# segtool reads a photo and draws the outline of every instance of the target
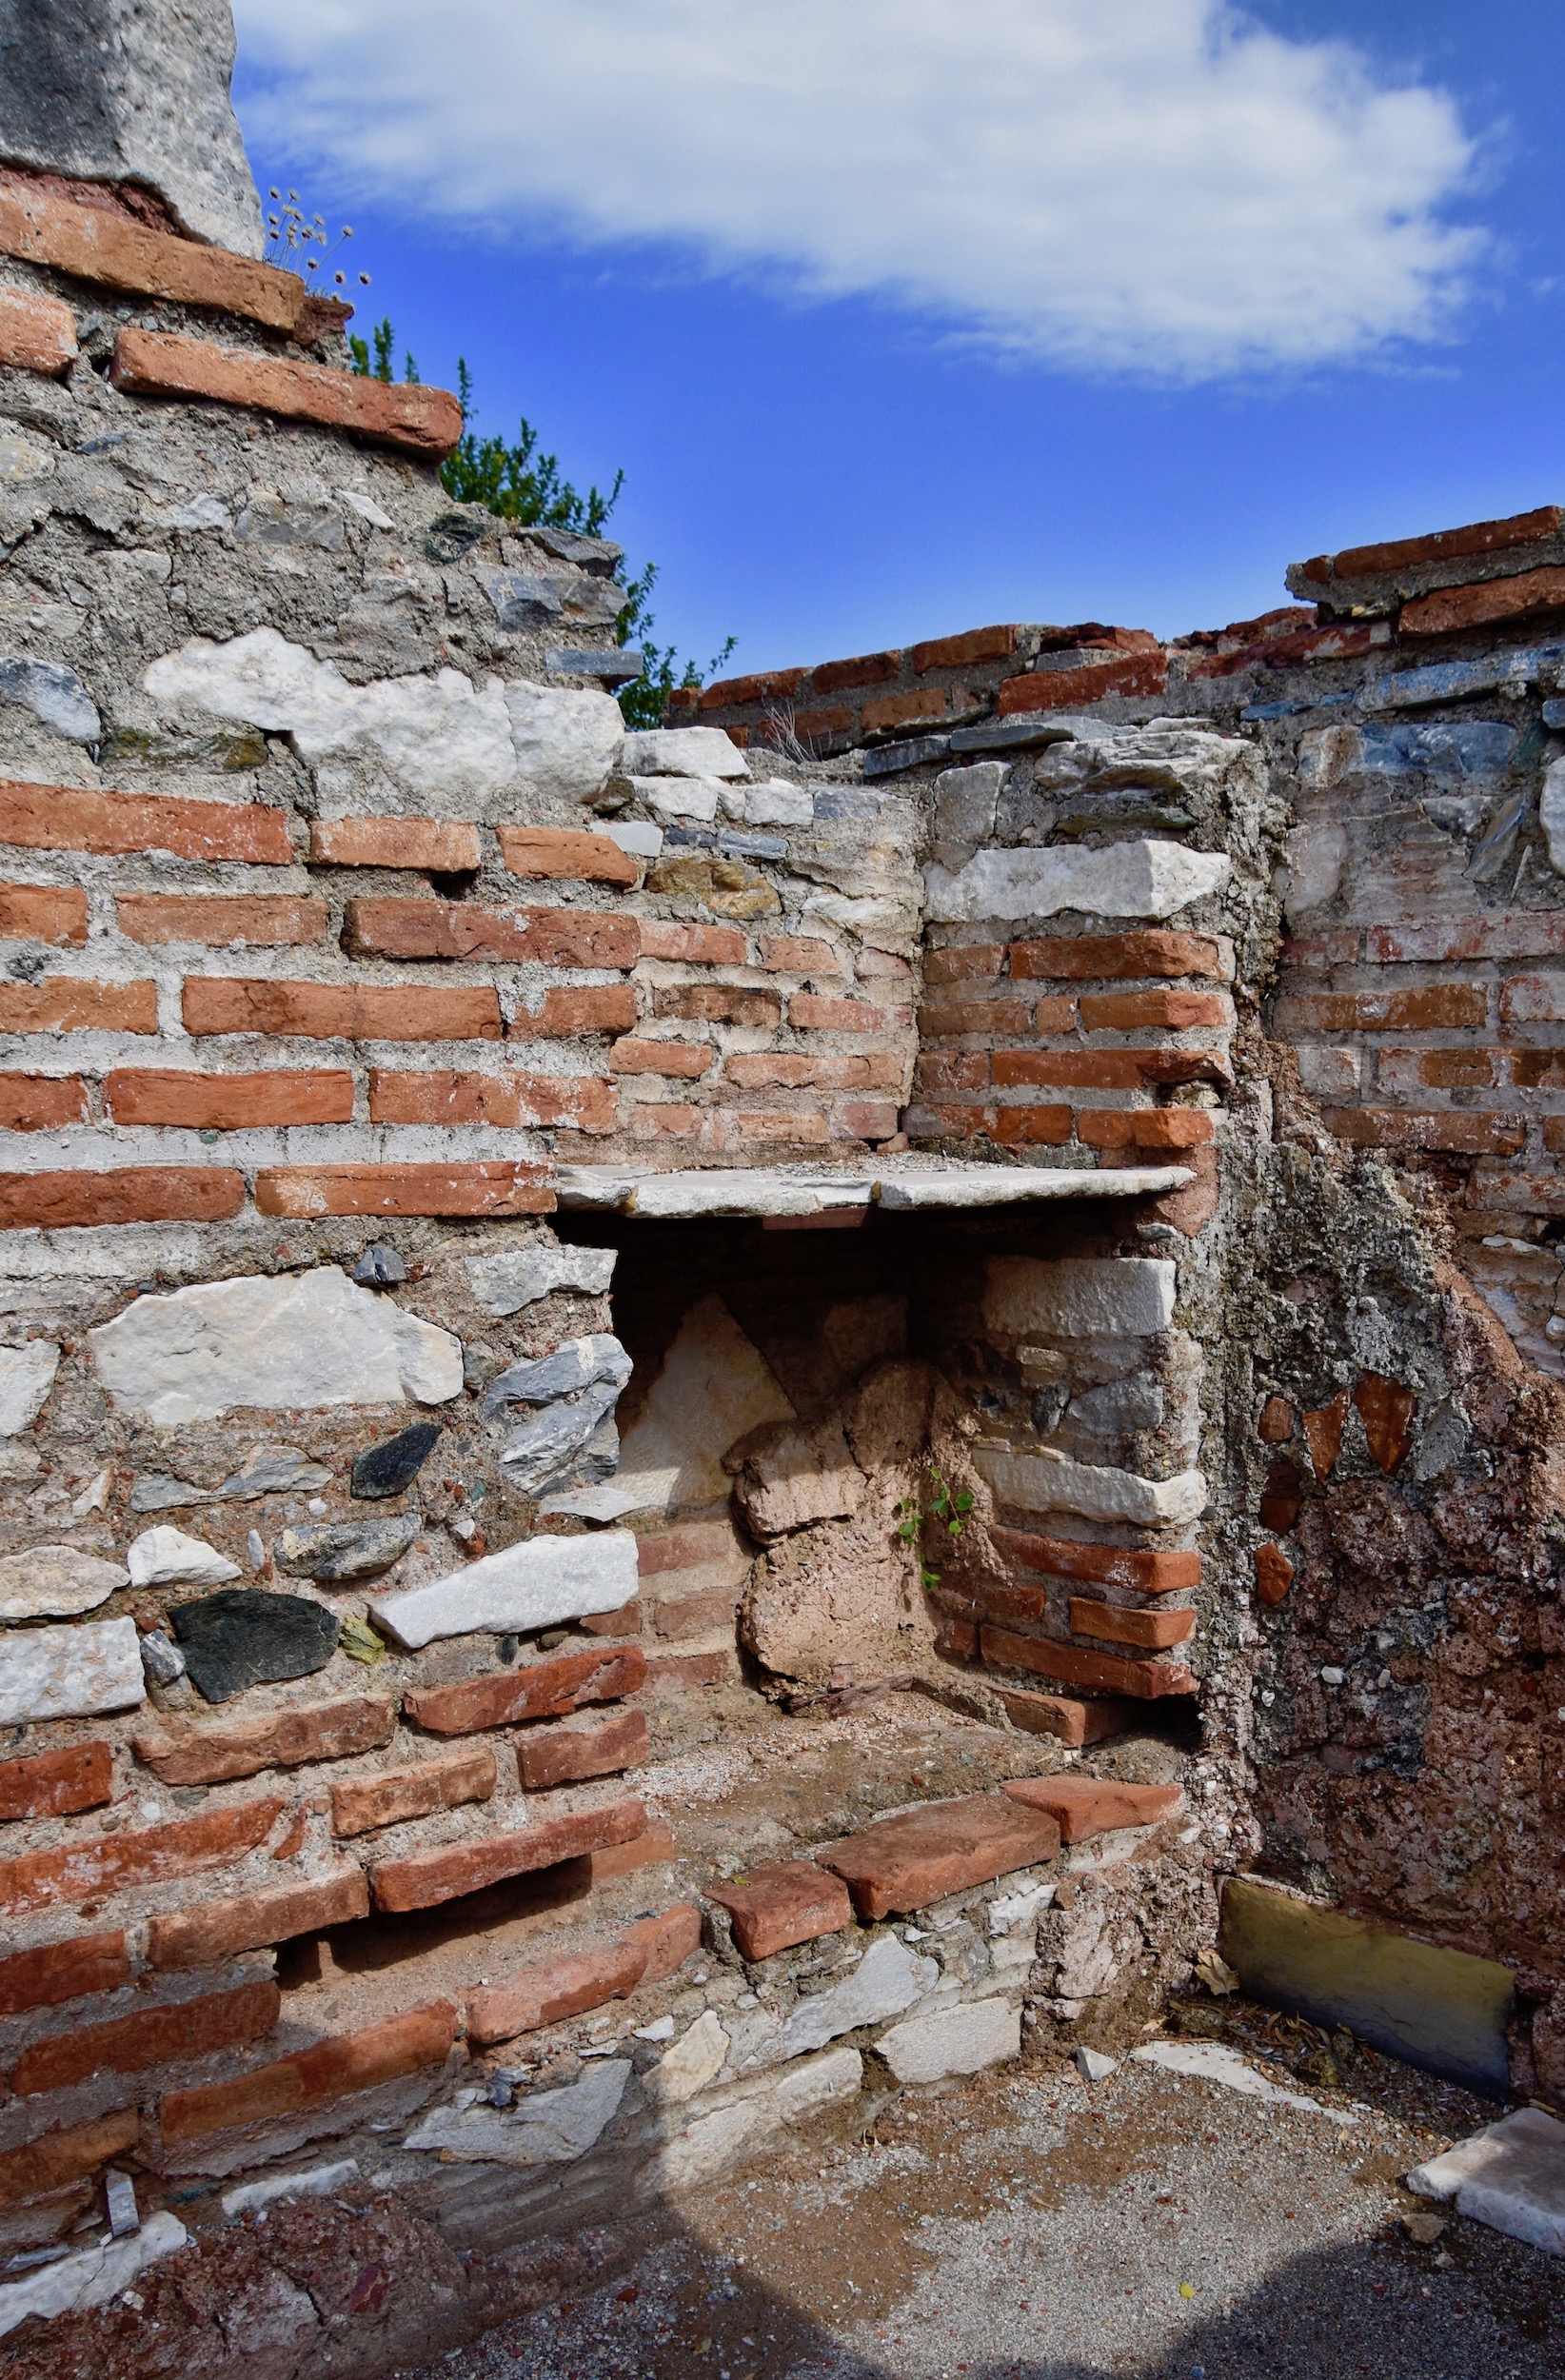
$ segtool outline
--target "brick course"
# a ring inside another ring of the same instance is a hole
[[[167,852],[185,860],[247,862],[256,864],[288,864],[293,856],[287,813],[261,805],[221,803],[167,795],[135,795],[0,780],[0,844],[117,855]]]
[[[229,1991],[139,2013],[98,2025],[83,2028],[35,2043],[14,2062],[8,2078],[11,2089],[21,2096],[66,2089],[103,2072],[133,2073],[150,2066],[192,2059],[243,2045],[270,2033],[277,2021],[282,1999],[277,1985],[268,1978]]]
[[[224,1130],[349,1122],[354,1111],[353,1075],[344,1070],[272,1069],[263,1073],[208,1075],[188,1069],[115,1068],[107,1077],[104,1087],[105,1112],[114,1122],[127,1125],[177,1126]]]
[[[599,1849],[633,1842],[646,1830],[645,1809],[639,1801],[624,1799],[603,1807],[537,1821],[517,1832],[496,1832],[377,1863],[370,1872],[376,1908],[388,1913],[432,1907],[505,1880],[570,1861]]]
[[[269,1797],[213,1810],[150,1828],[93,1838],[77,1837],[62,1845],[0,1861],[0,1911],[12,1917],[63,1903],[69,1904],[229,1865],[264,1842],[285,1803]]]
[[[105,1804],[113,1797],[112,1750],[106,1742],[89,1741],[0,1762],[0,1821],[70,1815]]]
[[[176,1970],[215,1966],[239,1953],[278,1943],[299,1934],[364,1917],[368,1912],[368,1884],[361,1868],[345,1866],[326,1874],[225,1900],[206,1901],[194,1909],[154,1916],[149,1926],[147,1957],[153,1968]]]
[[[0,1173],[0,1229],[91,1227],[144,1221],[205,1222],[229,1220],[240,1212],[245,1202],[245,1180],[239,1173],[212,1166],[124,1167],[111,1172]]]
[[[433,387],[388,385],[347,371],[265,355],[252,349],[224,348],[208,342],[126,327],[119,331],[110,371],[111,382],[121,392],[231,404],[347,431],[437,462],[450,452],[462,436],[462,411],[456,396]]]
[[[453,1041],[501,1038],[499,998],[491,987],[436,988],[420,985],[334,985],[274,980],[209,977],[187,979],[182,990],[185,1028],[193,1036],[242,1035],[366,1041]]]
[[[327,2039],[273,2063],[211,2086],[165,2094],[158,2112],[164,2145],[176,2146],[220,2132],[306,2111],[444,2062],[456,2037],[460,2013],[449,2000],[440,1999],[351,2033]]]

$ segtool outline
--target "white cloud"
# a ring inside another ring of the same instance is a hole
[[[319,162],[353,189],[399,195],[426,213],[547,231],[583,243],[675,242],[714,271],[763,270],[806,296],[876,295],[1010,349],[1076,367],[1190,379],[1362,357],[1447,328],[1485,242],[1443,214],[1472,171],[1475,147],[1448,95],[1415,83],[1392,87],[1346,45],[1285,41],[1213,0],[237,0],[243,50],[269,85],[247,111],[253,129],[304,170]]]

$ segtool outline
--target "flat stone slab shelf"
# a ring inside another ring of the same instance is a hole
[[[561,1167],[556,1186],[559,1206],[666,1220],[711,1217],[806,1216],[878,1205],[889,1211],[979,1209],[1017,1203],[1088,1198],[1150,1196],[1179,1189],[1194,1178],[1187,1168],[1176,1166],[1098,1169],[953,1164],[878,1170],[793,1167],[714,1169],[638,1173],[612,1167]]]

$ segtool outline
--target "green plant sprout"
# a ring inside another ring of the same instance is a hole
[[[917,1492],[896,1504],[897,1537],[910,1546],[921,1540],[925,1522],[932,1520],[941,1523],[953,1542],[961,1537],[967,1515],[972,1511],[976,1499],[967,1489],[953,1493],[939,1469],[931,1464],[926,1473],[928,1487],[927,1497]],[[941,1574],[921,1562],[921,1583],[926,1592],[939,1584]]]

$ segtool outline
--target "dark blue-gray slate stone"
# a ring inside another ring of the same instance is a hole
[[[358,1499],[379,1499],[398,1495],[410,1485],[441,1437],[441,1425],[430,1422],[418,1422],[357,1458],[350,1473],[350,1495]]]
[[[191,1679],[208,1703],[221,1703],[260,1683],[284,1681],[311,1675],[326,1667],[335,1652],[340,1629],[336,1616],[322,1604],[295,1596],[250,1589],[224,1589],[173,1609],[168,1620]]]

